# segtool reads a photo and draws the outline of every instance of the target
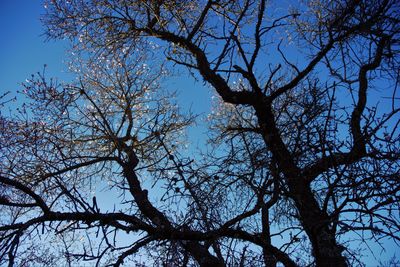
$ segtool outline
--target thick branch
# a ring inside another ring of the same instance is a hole
[[[169,32],[156,30],[146,29],[139,29],[142,31],[150,35],[175,44],[180,46],[188,51],[195,57],[199,71],[203,78],[213,86],[225,102],[233,104],[249,105],[253,104],[255,100],[255,96],[252,92],[244,91],[233,91],[226,82],[221,76],[211,69],[210,65],[204,51],[196,45],[189,41],[185,38],[174,34]]]
[[[382,59],[384,48],[387,42],[387,38],[382,38],[378,44],[376,53],[373,61],[361,67],[359,73],[359,80],[358,101],[352,113],[350,121],[350,127],[353,138],[353,146],[350,152],[346,153],[334,153],[327,157],[323,157],[314,164],[303,171],[304,176],[306,176],[309,181],[311,181],[320,174],[336,166],[339,166],[345,164],[351,164],[359,160],[367,155],[365,146],[367,141],[361,131],[361,126],[360,126],[362,114],[365,108],[367,101],[368,80],[367,75],[368,71],[378,68]]]

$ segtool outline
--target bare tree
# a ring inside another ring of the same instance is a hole
[[[90,260],[118,266],[128,259],[137,260],[142,253],[149,264],[171,266],[276,266],[279,262],[285,266],[309,265],[324,266],[362,265],[362,260],[354,245],[360,243],[382,243],[387,237],[400,242],[399,193],[399,111],[396,94],[399,78],[399,4],[395,1],[312,1],[287,5],[260,0],[228,1],[50,1],[44,21],[50,38],[71,38],[76,50],[91,54],[90,67],[82,69],[79,82],[74,85],[58,86],[40,76],[27,85],[30,109],[10,118],[2,117],[2,169],[0,182],[3,189],[1,204],[6,216],[2,219],[0,256],[3,261],[23,261],[25,256],[39,260],[40,255],[18,252],[27,248],[24,242],[35,242],[39,237],[53,235],[64,247],[59,249],[68,262]],[[159,63],[149,60],[150,70],[141,64],[144,55],[152,49],[164,49],[164,55],[152,55],[170,61],[165,66],[189,69],[196,79],[200,77],[215,89],[214,111],[209,116],[210,138],[207,149],[188,156],[182,132],[195,118],[179,113],[169,94],[156,83],[161,72],[153,70]],[[117,206],[107,209],[91,191],[100,184],[116,194]],[[131,238],[125,243],[123,233]],[[58,252],[50,248],[48,254]],[[386,106],[380,105],[377,96]]]

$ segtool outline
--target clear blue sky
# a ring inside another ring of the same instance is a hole
[[[19,84],[33,73],[42,70],[44,64],[48,64],[48,68],[49,75],[62,78],[67,77],[63,70],[66,69],[62,59],[65,58],[65,49],[68,45],[61,41],[49,41],[45,42],[46,38],[42,35],[44,31],[40,21],[40,17],[44,12],[42,1],[38,0],[0,0],[0,89],[0,93],[8,91],[14,92],[22,88]]]
[[[0,0],[0,93],[1,94],[8,91],[15,92],[21,89],[20,83],[24,81],[33,73],[42,70],[44,64],[47,64],[47,73],[51,76],[57,77],[61,79],[69,79],[71,76],[66,73],[66,67],[65,63],[67,43],[62,41],[46,41],[43,26],[40,21],[40,17],[44,12],[43,3],[39,0]],[[196,83],[191,79],[181,77],[168,83],[168,87],[177,87],[180,89],[180,97],[185,99],[185,104],[192,107],[195,112],[206,112],[209,108],[209,94],[208,90],[204,89],[201,84]],[[394,248],[392,243],[388,242],[388,252],[385,258],[380,259],[384,261],[395,253]],[[379,258],[380,252],[378,247],[375,252]]]

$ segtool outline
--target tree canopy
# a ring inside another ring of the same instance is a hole
[[[75,57],[70,64],[77,80],[69,83],[46,77],[45,70],[27,79],[21,96],[25,103],[11,115],[0,114],[0,211],[0,263],[22,266],[38,265],[45,266],[92,264],[102,266],[260,266],[363,266],[363,260],[359,245],[382,245],[389,239],[398,245],[400,229],[400,191],[399,174],[400,158],[399,85],[400,4],[394,0],[336,0],[304,1],[226,0],[191,1],[169,0],[52,0],[45,4],[46,10],[43,20],[48,38],[70,40]],[[184,71],[211,88],[215,94],[212,112],[203,118],[182,108],[182,99],[164,86],[168,78]],[[202,119],[206,120],[208,137],[197,150],[190,145],[189,129]],[[7,106],[7,96],[3,96],[1,106]]]

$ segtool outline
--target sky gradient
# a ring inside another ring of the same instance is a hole
[[[43,35],[44,31],[43,27],[40,21],[40,16],[44,13],[41,1],[35,0],[0,0],[0,34],[1,38],[0,47],[0,92],[3,93],[9,91],[13,93],[17,90],[21,90],[20,84],[33,73],[43,70],[43,64],[47,64],[47,68],[49,75],[58,77],[62,79],[66,76],[65,67],[63,60],[67,46],[66,42],[58,41],[46,41],[46,37]]]

